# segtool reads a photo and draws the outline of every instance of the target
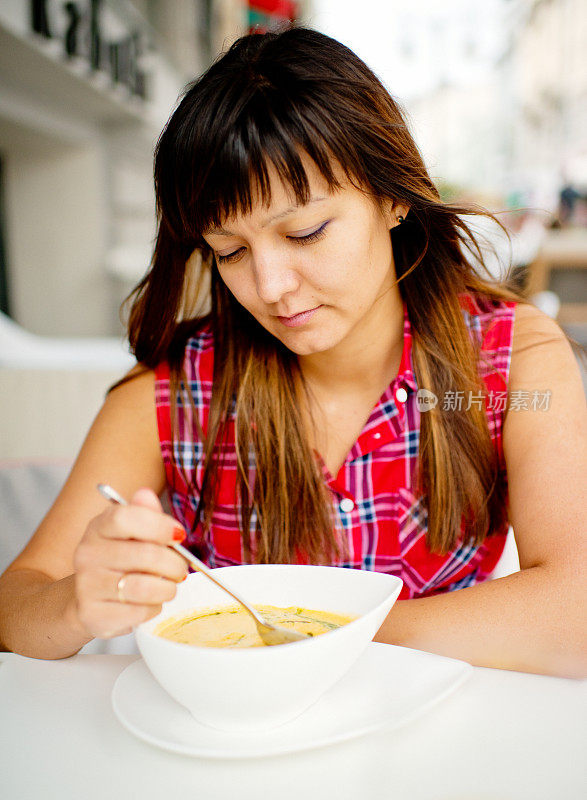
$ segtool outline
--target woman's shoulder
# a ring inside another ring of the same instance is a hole
[[[553,334],[562,339],[566,338],[564,333],[556,320],[549,316],[530,302],[520,302],[516,304],[515,319],[515,324],[516,332],[521,331],[528,333],[533,331],[536,335],[538,331]]]
[[[580,384],[580,370],[568,338],[557,322],[530,303],[523,302],[516,305],[513,339],[511,375],[512,388],[525,388],[529,385],[560,380],[563,384],[567,382]]]
[[[78,475],[92,474],[99,463],[103,474],[109,476],[110,482],[124,494],[130,493],[136,479],[139,485],[149,486],[158,492],[162,490],[164,483],[163,468],[157,434],[156,409],[154,398],[154,370],[138,363],[116,384],[110,389],[100,410],[88,434],[76,463],[80,465]]]

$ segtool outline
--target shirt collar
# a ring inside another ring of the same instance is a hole
[[[409,392],[416,391],[418,387],[415,376],[413,361],[412,347],[413,343],[412,330],[407,308],[407,302],[403,301],[404,332],[403,349],[397,376],[392,383],[391,386],[395,388],[402,386]]]
[[[349,454],[351,459],[362,456],[379,448],[383,445],[397,440],[406,430],[406,405],[411,402],[410,395],[418,389],[413,367],[412,344],[412,330],[405,301],[403,306],[404,322],[404,333],[402,354],[397,375],[384,391],[373,410],[361,434]]]

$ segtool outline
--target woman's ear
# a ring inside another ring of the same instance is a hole
[[[407,204],[401,203],[394,203],[391,201],[387,201],[384,208],[384,213],[386,221],[387,227],[391,229],[404,222],[410,208]]]

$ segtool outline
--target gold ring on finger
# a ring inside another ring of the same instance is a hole
[[[127,574],[123,574],[117,583],[117,594],[119,602],[124,603],[128,602],[124,596],[124,588],[125,582],[128,576]]]

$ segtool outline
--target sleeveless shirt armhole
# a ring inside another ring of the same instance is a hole
[[[514,327],[516,310],[518,303],[513,301],[508,301],[505,304],[508,309],[509,313],[507,317],[509,324],[504,326],[505,328],[503,332],[503,345],[506,350],[506,358],[507,362],[506,371],[508,382],[508,391],[509,389],[509,381],[513,348]]]
[[[509,396],[509,381],[513,340],[516,301],[505,301],[500,303],[494,318],[488,326],[484,333],[481,348],[491,359],[494,369],[489,372],[485,381],[487,388],[502,396],[506,392],[506,399],[503,405],[498,401],[497,408],[493,412],[493,432],[492,437],[506,482],[507,478],[505,459],[503,447],[503,428],[506,416],[507,400]]]
[[[516,301],[504,301],[500,306],[495,317],[484,332],[480,351],[491,354],[493,358],[495,370],[493,374],[502,382],[502,391],[508,391],[513,341]]]
[[[174,484],[174,472],[172,454],[171,418],[170,375],[168,362],[161,362],[155,369],[155,398],[157,423],[160,448],[166,474],[167,486],[171,488]]]

